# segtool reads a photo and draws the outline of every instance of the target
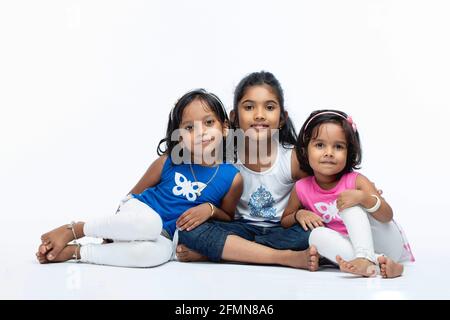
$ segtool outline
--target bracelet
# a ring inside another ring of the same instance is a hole
[[[212,217],[215,211],[215,208],[213,204],[209,202],[208,203],[208,204],[211,208],[211,213],[210,217]]]
[[[71,221],[66,227],[66,228],[71,230],[74,238],[73,240],[74,244],[77,244],[77,239],[78,239],[75,232],[75,224],[77,224],[73,221]]]
[[[369,208],[365,208],[365,212],[366,211],[370,213],[373,213],[377,211],[380,207],[381,206],[381,202],[380,198],[376,195],[372,194],[371,196],[376,198],[377,200],[376,204],[373,207]]]

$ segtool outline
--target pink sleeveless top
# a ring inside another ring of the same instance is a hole
[[[351,172],[343,175],[335,187],[329,190],[322,189],[317,183],[314,176],[310,176],[297,181],[295,185],[297,195],[304,208],[315,213],[323,219],[325,226],[338,232],[348,237],[348,233],[344,223],[340,216],[336,205],[336,201],[339,194],[346,190],[352,190],[356,189],[356,179],[359,173],[355,172]],[[415,261],[411,248],[404,232],[400,225],[393,220],[402,237],[403,243],[403,252],[400,261]]]
[[[307,177],[296,182],[296,192],[300,201],[305,209],[314,212],[323,219],[325,226],[338,232],[344,235],[348,235],[348,233],[344,223],[340,216],[336,205],[336,201],[340,193],[346,190],[352,189],[356,189],[356,179],[359,173],[355,172],[351,172],[343,175],[335,187],[329,190],[324,190],[318,185],[314,176]]]

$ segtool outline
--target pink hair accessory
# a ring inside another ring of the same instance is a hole
[[[357,129],[356,125],[353,120],[352,117],[349,116],[345,117],[341,114],[336,112],[330,111],[323,111],[325,112],[321,112],[315,115],[307,122],[305,126],[305,130],[311,122],[312,120],[318,116],[325,114],[332,114],[340,117],[346,120],[351,126],[354,132],[356,133]]]
[[[358,131],[357,130],[356,124],[354,122],[351,116],[348,116],[346,120],[347,120],[347,121],[352,127],[354,132]]]

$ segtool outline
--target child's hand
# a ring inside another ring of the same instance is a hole
[[[339,211],[343,211],[345,209],[358,205],[363,201],[365,197],[365,193],[361,190],[347,190],[338,195],[337,202],[336,201],[337,208]]]
[[[188,231],[192,230],[207,220],[211,217],[211,206],[207,203],[202,204],[187,210],[179,217],[176,223],[177,228],[181,231],[186,229]]]
[[[308,228],[312,230],[317,227],[324,226],[322,218],[318,216],[313,212],[306,210],[302,209],[294,213],[296,220],[303,228],[307,232]]]

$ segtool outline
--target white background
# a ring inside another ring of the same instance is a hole
[[[24,243],[32,258],[41,233],[71,220],[81,220],[112,213],[120,200],[134,185],[156,157],[157,142],[163,137],[169,112],[177,98],[190,89],[203,87],[219,95],[230,110],[233,91],[240,79],[250,72],[264,70],[273,72],[284,88],[287,108],[298,130],[310,112],[319,108],[338,108],[352,115],[361,133],[363,146],[363,173],[376,183],[392,206],[397,220],[403,225],[419,261],[421,252],[431,252],[436,256],[449,254],[442,249],[449,240],[448,186],[450,161],[448,125],[450,76],[449,3],[443,0],[414,1],[410,0],[280,1],[259,0],[249,1],[3,1],[0,5],[0,208],[1,247],[0,261],[7,258],[17,243]]]

